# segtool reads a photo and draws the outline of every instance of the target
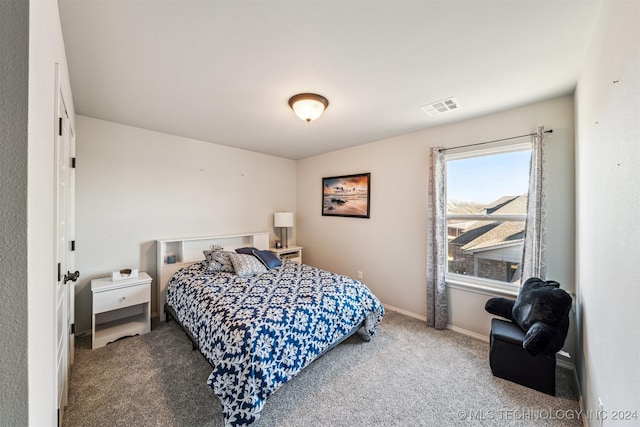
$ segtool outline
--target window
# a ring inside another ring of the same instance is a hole
[[[510,288],[518,287],[520,283],[520,266],[523,252],[528,191],[529,169],[531,154],[530,144],[526,143],[475,150],[464,149],[450,150],[445,154],[445,175],[447,243],[447,282],[453,282],[477,284]]]

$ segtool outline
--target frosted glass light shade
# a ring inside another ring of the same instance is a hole
[[[291,212],[275,212],[274,215],[274,227],[294,227],[294,214]]]
[[[320,95],[309,93],[295,95],[289,99],[289,104],[290,106],[298,117],[308,122],[312,121],[320,117],[325,109],[328,107],[328,100],[324,97]]]

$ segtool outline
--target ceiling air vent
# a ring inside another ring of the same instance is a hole
[[[455,98],[451,97],[446,99],[439,101],[420,107],[420,109],[430,116],[435,116],[446,112],[453,111],[459,109],[459,106]]]

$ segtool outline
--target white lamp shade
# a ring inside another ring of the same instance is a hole
[[[274,227],[294,227],[294,214],[291,212],[275,212],[274,215]]]

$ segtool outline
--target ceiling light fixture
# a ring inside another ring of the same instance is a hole
[[[320,95],[311,93],[301,93],[291,97],[288,102],[290,106],[298,117],[308,122],[315,120],[320,117],[329,104],[328,100],[324,97]]]

